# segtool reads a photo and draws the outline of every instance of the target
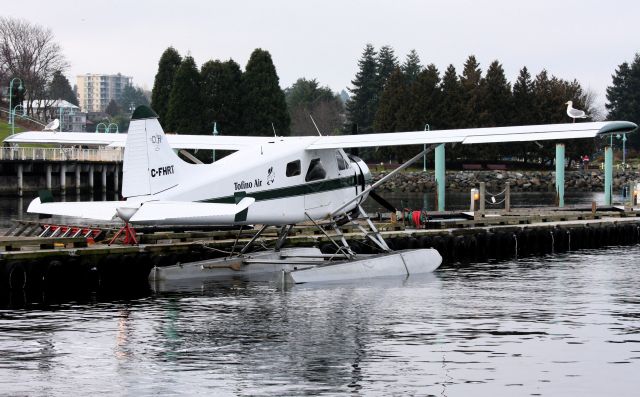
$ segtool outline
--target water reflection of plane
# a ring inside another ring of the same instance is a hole
[[[206,369],[207,377],[226,379],[225,386],[229,392],[247,394],[259,393],[301,394],[313,390],[323,390],[329,393],[358,391],[363,385],[362,361],[375,356],[374,360],[381,359],[375,350],[381,339],[385,339],[387,325],[393,329],[393,324],[381,324],[379,315],[392,303],[386,293],[396,289],[417,287],[439,290],[441,283],[437,274],[408,278],[373,279],[361,284],[345,283],[313,285],[301,285],[280,289],[273,284],[249,282],[240,280],[221,282],[193,283],[191,291],[196,294],[184,299],[188,287],[183,283],[179,288],[181,299],[175,299],[175,292],[158,293],[157,300],[167,296],[164,321],[155,325],[156,332],[164,342],[163,357],[182,365],[183,370]]]

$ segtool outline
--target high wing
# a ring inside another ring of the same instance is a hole
[[[127,139],[127,134],[90,133],[70,132],[28,131],[13,135],[4,140],[5,142],[19,144],[50,144],[96,146],[124,147]],[[166,134],[167,140],[170,146],[175,149],[199,149],[222,150],[239,150],[250,146],[254,146],[267,143],[275,139],[271,137],[230,136],[216,135],[218,136],[203,135],[186,135]]]
[[[469,144],[548,140],[584,138],[591,138],[601,135],[633,132],[637,128],[636,124],[624,121],[574,123],[505,127],[441,130],[349,135],[325,136],[317,137],[315,141],[308,146],[306,150],[364,147],[391,146],[423,144],[456,143]]]
[[[637,124],[625,121],[609,121],[605,122],[571,123],[540,125],[423,131],[327,136],[285,137],[263,137],[216,135],[184,135],[166,134],[167,142],[174,149],[240,150],[247,147],[267,144],[275,141],[306,140],[310,142],[306,150],[408,145],[423,144],[456,143],[469,144],[587,138],[610,134],[627,133],[637,130]],[[65,132],[30,131],[13,135],[4,140],[8,143],[51,144],[120,147],[125,147],[127,134],[85,133]]]

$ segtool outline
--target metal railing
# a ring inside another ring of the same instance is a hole
[[[45,161],[76,161],[99,162],[122,162],[123,158],[123,150],[119,148],[91,149],[71,148],[50,148],[28,147],[2,147],[0,150],[0,160]]]

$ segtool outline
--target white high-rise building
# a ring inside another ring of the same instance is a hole
[[[107,107],[109,103],[112,99],[116,100],[120,99],[123,89],[128,85],[132,85],[132,77],[128,76],[124,76],[119,73],[115,75],[95,74],[86,74],[77,76],[77,88],[78,98],[82,111],[87,112],[103,112]]]

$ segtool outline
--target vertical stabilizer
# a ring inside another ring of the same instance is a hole
[[[123,176],[122,195],[126,198],[130,197],[156,194],[178,185],[179,181],[180,168],[183,162],[173,151],[167,141],[156,114],[149,108],[145,106],[139,106],[132,115],[125,147],[123,169]]]

